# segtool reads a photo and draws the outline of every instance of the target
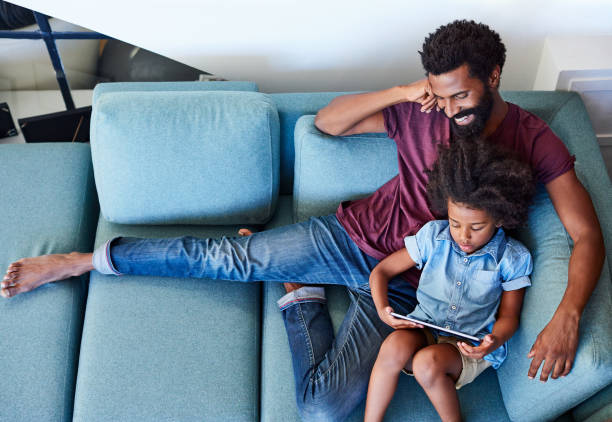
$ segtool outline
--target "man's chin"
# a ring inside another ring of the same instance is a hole
[[[451,121],[451,130],[454,136],[458,138],[467,138],[479,136],[482,132],[484,128],[483,125],[479,124],[481,122],[475,121],[468,125],[460,125],[456,124],[452,119]]]

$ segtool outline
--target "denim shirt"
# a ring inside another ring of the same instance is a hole
[[[410,256],[422,272],[417,292],[418,304],[410,316],[434,324],[482,338],[491,332],[503,291],[520,289],[531,285],[529,276],[532,271],[532,258],[526,247],[517,240],[506,237],[505,232],[500,228],[486,245],[472,254],[464,253],[452,238],[447,220],[437,220],[426,223],[414,236],[405,237],[404,242]],[[496,370],[505,359],[507,354],[507,343],[483,358],[491,362]],[[437,335],[449,335],[441,332]]]

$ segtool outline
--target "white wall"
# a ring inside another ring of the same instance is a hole
[[[545,36],[550,35],[612,35],[612,2],[601,0],[462,0],[413,1],[405,0],[222,0],[217,1],[201,0],[107,0],[103,2],[91,0],[10,0],[15,3],[111,36],[229,79],[254,80],[265,92],[340,90],[372,90],[407,82],[423,76],[418,52],[425,36],[439,26],[458,18],[468,18],[487,23],[501,34],[508,50],[508,60],[502,76],[502,89],[532,89]]]

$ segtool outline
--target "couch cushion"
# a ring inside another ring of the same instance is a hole
[[[0,145],[0,238],[2,242],[0,249],[0,266],[2,274],[10,263],[21,258],[52,253],[64,253],[76,250],[84,252],[91,250],[98,213],[89,148],[86,144],[55,143],[51,144],[28,144]],[[0,421],[71,420],[75,378],[87,276],[46,285],[33,291],[8,299],[0,298],[0,352],[4,357],[0,362],[0,389],[5,395],[0,411]]]
[[[504,92],[504,98],[519,105],[529,111],[541,117],[564,142],[572,154],[576,155],[575,169],[578,177],[589,193],[595,207],[602,229],[606,246],[607,264],[609,270],[612,274],[612,208],[610,204],[612,196],[612,183],[609,178],[603,158],[584,104],[577,93],[557,91],[553,92],[518,92]]]
[[[566,378],[548,381],[546,385],[526,377],[531,360],[525,358],[537,336],[549,321],[561,300],[567,284],[568,264],[573,244],[559,219],[545,190],[541,186],[529,218],[529,230],[522,231],[519,237],[531,251],[534,258],[534,270],[531,287],[527,290],[521,317],[521,328],[509,342],[510,354],[507,361],[498,372],[502,394],[510,417],[514,420],[536,421],[561,415],[612,382],[612,313],[612,288],[609,263],[610,250],[597,286],[583,314],[580,329],[580,340],[573,370]],[[612,191],[591,125],[581,100],[576,93],[559,92],[555,93],[517,93],[510,99],[520,105],[525,102],[528,110],[538,113],[564,142],[576,157],[576,173],[590,194],[597,212],[607,245],[612,242],[612,214],[609,206]]]
[[[74,410],[74,421],[142,421],[165,420],[195,421],[207,420],[230,421],[253,421],[259,417],[260,324],[260,284],[221,281],[134,276],[106,276],[92,272],[83,331]],[[128,226],[112,224],[100,219],[96,244],[118,235],[142,237],[172,237],[181,235],[206,236],[236,235],[238,227],[154,226]]]
[[[498,371],[501,389],[510,416],[513,420],[538,421],[559,416],[610,383],[612,379],[612,340],[610,336],[612,321],[609,310],[612,309],[610,275],[605,265],[598,284],[584,312],[580,328],[580,340],[573,369],[567,377],[542,383],[538,380],[539,372],[535,380],[528,380],[527,375],[531,361],[526,356],[540,332],[550,320],[561,300],[567,286],[568,266],[572,243],[556,213],[546,191],[540,186],[535,205],[529,215],[529,230],[521,230],[518,237],[532,253],[534,264],[531,287],[527,289],[522,311],[520,328],[510,340],[508,358]]]
[[[102,214],[111,222],[126,224],[204,224],[263,223],[271,217],[278,194],[279,178],[279,139],[278,117],[274,103],[264,94],[249,92],[182,92],[167,91],[163,92],[110,92],[99,95],[93,107],[91,134],[92,158]]]
[[[314,115],[322,108],[329,104],[332,99],[338,96],[353,93],[353,92],[316,92],[312,93],[280,93],[270,94],[270,98],[276,103],[280,121],[280,193],[284,195],[291,195],[293,191],[294,167],[294,131],[297,120],[304,115]]]
[[[397,174],[397,151],[395,143],[384,134],[370,134],[341,137],[333,137],[320,132],[314,125],[314,116],[304,116],[298,119],[295,129],[295,146],[296,152],[294,190],[294,216],[297,222],[313,216],[327,215],[335,212],[341,200],[352,200],[369,195]]]

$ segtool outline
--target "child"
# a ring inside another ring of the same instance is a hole
[[[387,337],[381,347],[371,375],[366,404],[365,421],[381,421],[395,391],[400,371],[410,371],[423,388],[443,421],[458,421],[462,419],[456,390],[472,381],[489,366],[499,367],[506,357],[506,342],[517,329],[525,287],[529,286],[532,266],[530,253],[520,242],[506,236],[502,227],[514,228],[525,224],[529,205],[535,189],[530,167],[484,141],[456,140],[449,147],[440,146],[438,159],[429,173],[427,192],[433,210],[447,216],[448,220],[431,221],[422,227],[416,235],[405,237],[405,247],[382,260],[371,273],[370,282],[373,299],[381,319],[396,330]],[[417,319],[484,339],[477,347],[456,338],[392,316],[387,296],[388,280],[414,266],[422,270],[417,296],[419,304],[410,315]]]

